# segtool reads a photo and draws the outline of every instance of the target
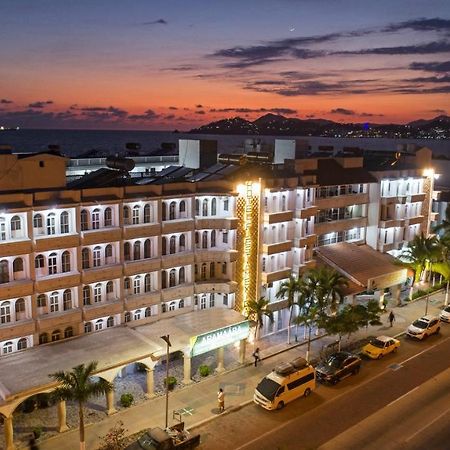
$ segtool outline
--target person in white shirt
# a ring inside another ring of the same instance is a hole
[[[219,407],[219,412],[223,412],[225,408],[224,405],[224,393],[222,388],[220,388],[217,395]]]

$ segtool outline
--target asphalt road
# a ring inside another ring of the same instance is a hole
[[[402,339],[399,351],[378,361],[364,361],[360,373],[345,379],[335,386],[318,385],[317,390],[309,397],[299,399],[289,404],[281,411],[266,411],[256,405],[251,404],[196,429],[202,436],[201,450],[224,449],[242,450],[307,449],[340,450],[365,449],[416,449],[439,450],[450,448],[450,325],[442,324],[440,335],[433,336],[422,342]]]

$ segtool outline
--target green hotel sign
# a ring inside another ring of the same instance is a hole
[[[245,321],[238,323],[199,335],[191,338],[191,356],[193,357],[238,341],[247,338],[249,333],[249,321]]]

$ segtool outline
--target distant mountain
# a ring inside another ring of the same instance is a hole
[[[350,123],[340,123],[325,119],[309,119],[289,118],[279,115],[268,113],[253,121],[249,121],[239,117],[225,119],[213,122],[192,130],[189,132],[200,134],[238,134],[261,135],[308,136],[347,137],[385,137],[450,139],[450,117],[442,115],[429,120],[420,119],[406,124],[372,124]]]

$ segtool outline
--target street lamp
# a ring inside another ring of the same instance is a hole
[[[170,342],[169,335],[165,335],[160,337],[166,342],[167,346],[166,359],[166,406],[165,417],[165,429],[169,428],[168,427],[168,410],[169,406],[168,402],[169,398],[169,357],[171,344]]]

